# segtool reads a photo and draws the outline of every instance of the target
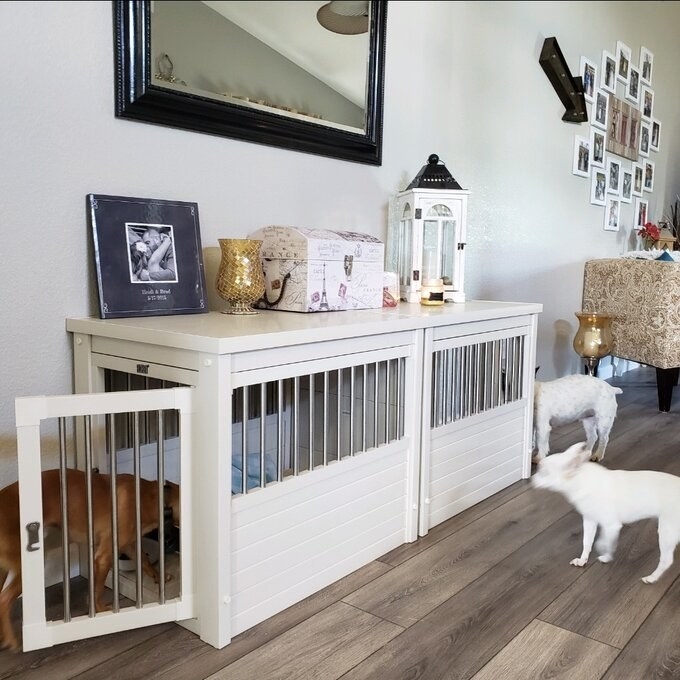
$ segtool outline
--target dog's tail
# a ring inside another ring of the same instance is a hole
[[[612,390],[614,394],[622,394],[623,392],[623,390],[621,388],[612,386],[610,384],[611,390]]]

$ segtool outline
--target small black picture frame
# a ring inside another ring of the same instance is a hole
[[[101,319],[162,315],[204,313],[208,311],[204,268],[200,235],[198,208],[196,203],[167,200],[88,194],[86,198],[88,219],[93,238]]]

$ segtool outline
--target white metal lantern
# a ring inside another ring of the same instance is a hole
[[[470,192],[461,188],[437,155],[431,154],[426,164],[407,188],[395,196],[392,202],[390,219],[388,227],[387,269],[396,272],[399,277],[401,299],[408,302],[420,302],[422,284],[429,286],[441,281],[444,285],[444,301],[449,302],[464,302],[464,263],[468,196]]]

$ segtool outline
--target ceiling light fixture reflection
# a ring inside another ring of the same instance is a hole
[[[368,32],[368,14],[369,2],[365,1],[339,0],[332,0],[320,8],[317,13],[317,19],[322,26],[332,32],[344,35],[354,35]]]

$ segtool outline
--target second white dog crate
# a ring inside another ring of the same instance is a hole
[[[107,320],[70,318],[66,324],[74,339],[76,392],[85,393],[121,389],[126,380],[189,386],[193,390],[190,446],[180,454],[189,458],[192,505],[188,521],[194,550],[194,618],[182,623],[219,649],[236,635],[337,580],[513,482],[530,475],[531,426],[536,320],[540,304],[472,302],[433,309],[412,305],[328,315],[263,312],[257,317],[230,317],[214,312],[197,319],[184,316]],[[104,453],[98,463],[106,471],[108,463]]]

